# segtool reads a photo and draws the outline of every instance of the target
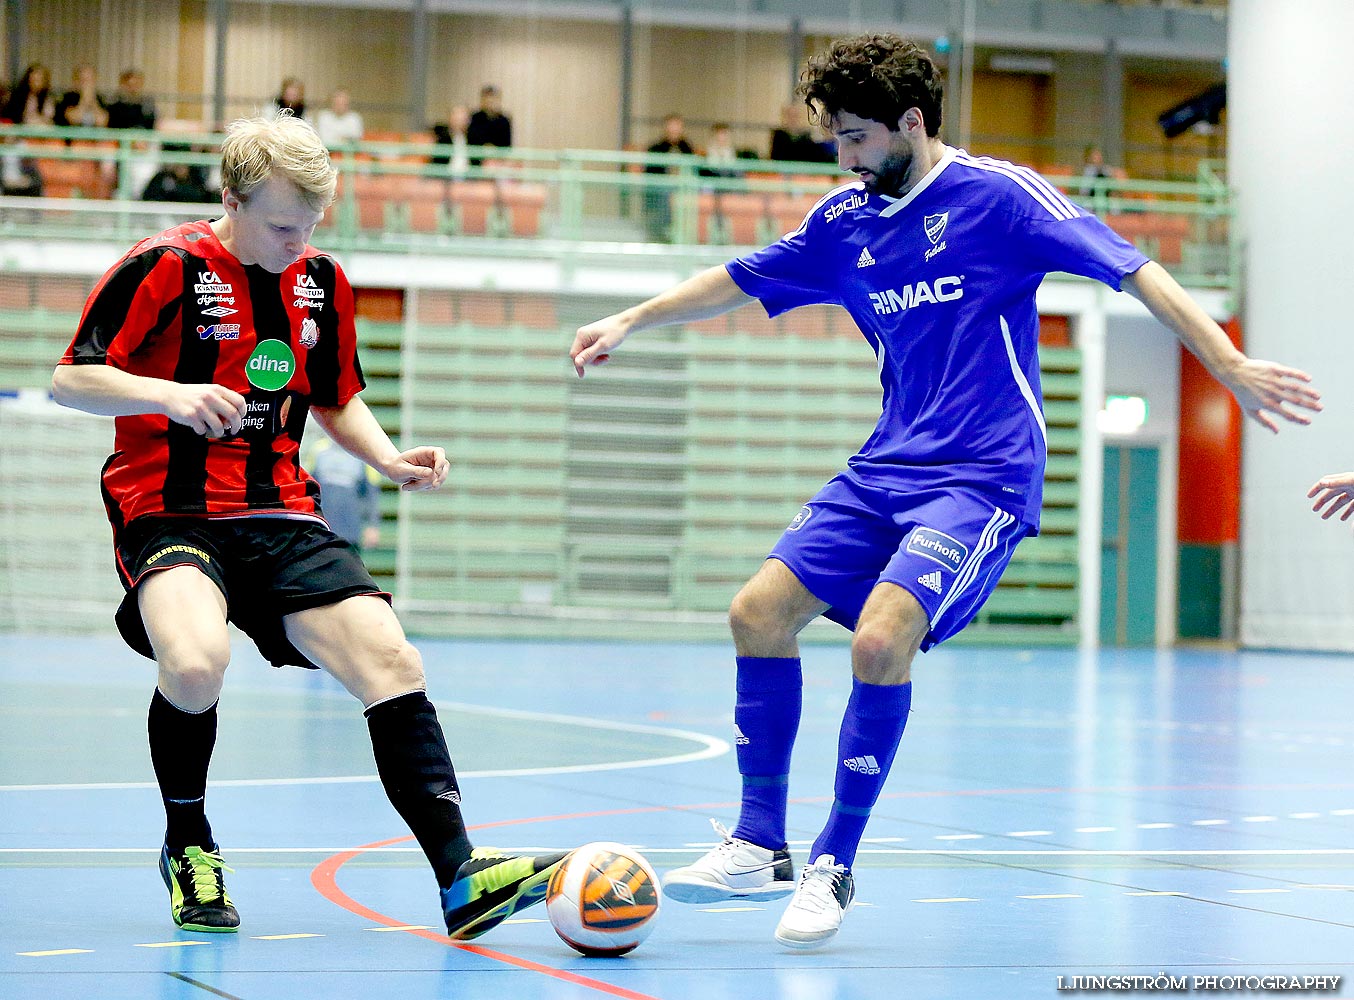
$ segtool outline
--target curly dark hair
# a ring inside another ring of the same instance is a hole
[[[884,123],[891,131],[898,131],[900,119],[907,110],[915,107],[921,111],[928,137],[936,137],[942,121],[943,82],[939,71],[926,50],[894,33],[855,36],[835,41],[827,51],[811,57],[801,75],[796,93],[802,96],[812,115],[829,120],[844,111],[859,117]]]

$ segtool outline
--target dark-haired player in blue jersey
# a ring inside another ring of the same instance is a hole
[[[775,934],[788,947],[810,948],[834,936],[855,894],[851,867],[867,820],[892,764],[909,711],[911,659],[961,630],[982,606],[1022,538],[1037,531],[1046,451],[1039,382],[1035,293],[1045,273],[1064,270],[1133,293],[1230,389],[1246,413],[1273,431],[1276,417],[1304,425],[1320,400],[1304,372],[1244,356],[1166,272],[1027,168],[953,149],[940,140],[942,81],[927,52],[892,34],[844,39],[810,61],[799,86],[807,105],[837,138],[839,165],[858,176],[815,204],[799,228],[768,248],[697,275],[648,301],[579,329],[571,350],[577,373],[602,362],[636,329],[711,317],[756,297],[772,316],[809,303],[837,303],[850,313],[877,355],[883,392],[882,414],[873,432],[843,471],[800,510],[763,565],[733,601],[730,617],[737,656],[735,721],[743,789],[739,823],[722,843],[692,865],[667,873],[665,894],[687,902],[794,894]],[[787,775],[802,704],[797,633],[821,614],[852,629],[853,688],[841,725],[833,809],[796,884],[785,837]]]

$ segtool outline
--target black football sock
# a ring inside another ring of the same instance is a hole
[[[423,691],[416,691],[376,703],[365,711],[378,773],[389,799],[415,836],[433,868],[440,887],[449,888],[460,865],[471,856],[471,846],[460,810],[460,794],[445,739],[435,710]]]
[[[188,845],[210,850],[216,846],[205,813],[204,801],[208,770],[217,732],[217,703],[198,713],[184,712],[167,700],[157,687],[152,698],[148,714],[148,730],[151,759],[166,812],[166,842],[172,853],[181,853]]]

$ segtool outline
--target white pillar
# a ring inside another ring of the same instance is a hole
[[[1286,424],[1277,437],[1249,422],[1243,439],[1241,639],[1251,646],[1354,650],[1354,543],[1349,524],[1323,523],[1309,511],[1306,490],[1321,474],[1354,470],[1354,312],[1349,291],[1354,285],[1354,87],[1348,44],[1354,37],[1354,4],[1346,0],[1232,0],[1229,10],[1228,81],[1229,181],[1238,193],[1237,230],[1243,242],[1242,308],[1247,354],[1304,368],[1327,395],[1327,408],[1308,429]]]

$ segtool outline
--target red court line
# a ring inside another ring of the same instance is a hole
[[[658,998],[474,944],[455,942],[444,935],[430,930],[410,929],[404,932],[447,946],[586,988],[624,1000],[658,1000]],[[413,840],[413,836],[403,836],[361,846],[326,859],[312,869],[311,883],[323,897],[348,911],[384,926],[403,927],[405,922],[373,910],[349,896],[337,886],[337,874],[342,866],[365,852]],[[500,821],[469,827],[471,831],[496,827],[634,813],[666,811],[666,807],[639,807]]]
[[[1163,791],[1225,791],[1346,790],[1354,787],[1352,783],[1293,783],[1288,784],[1236,785],[1221,784],[1079,787],[1036,787],[893,792],[881,794],[881,799],[1015,795],[1111,793]],[[384,926],[403,927],[405,922],[373,910],[344,893],[337,885],[337,874],[344,864],[368,851],[414,840],[407,835],[357,847],[324,860],[311,871],[311,883],[323,897],[344,909]],[[477,945],[456,942],[434,931],[411,929],[404,932],[447,946],[627,1000],[659,1000],[654,997]],[[736,807],[738,802],[713,802],[671,806],[633,807],[503,820],[471,826],[472,831],[521,825],[610,816],[672,811],[683,812]],[[799,803],[830,801],[831,795],[791,799]]]

